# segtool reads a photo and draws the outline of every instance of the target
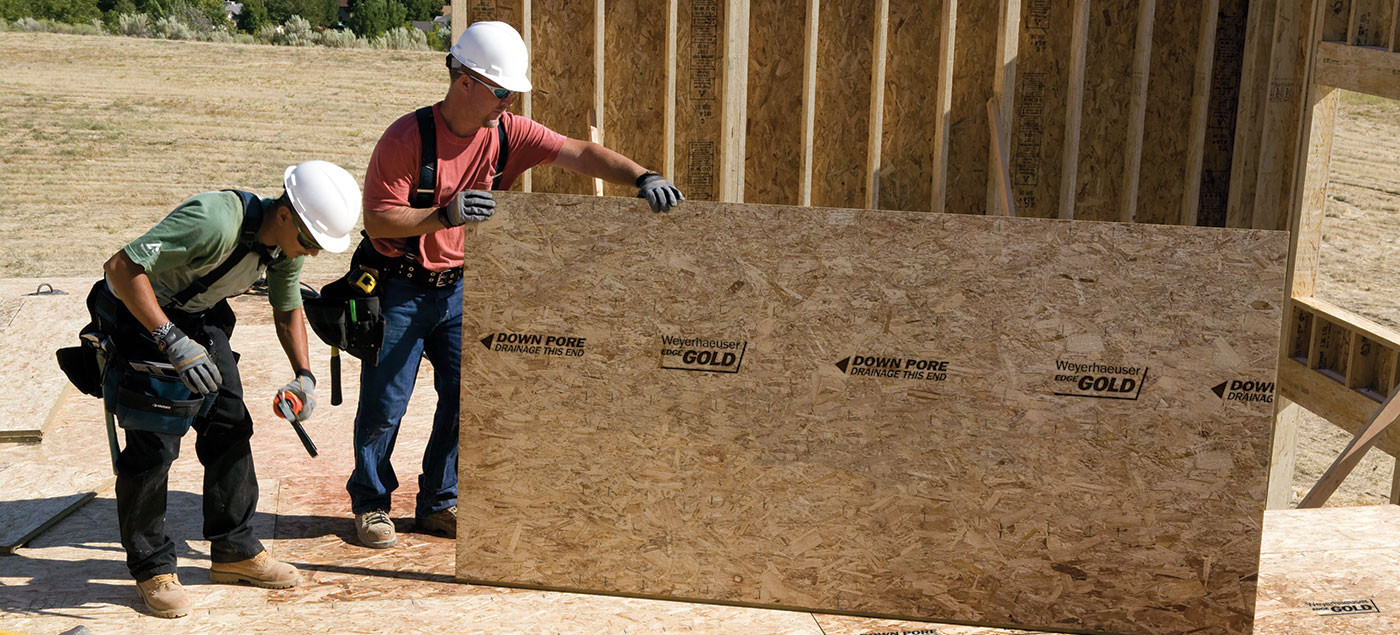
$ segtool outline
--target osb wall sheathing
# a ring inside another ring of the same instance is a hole
[[[1202,18],[1203,3],[1159,1],[1156,6],[1142,156],[1136,217],[1137,222],[1176,224],[1182,221],[1182,208],[1191,125],[1193,83],[1189,78],[1194,77]]]
[[[807,16],[805,7],[790,0],[750,0],[748,112],[744,201],[754,203],[799,204],[803,141],[803,118],[804,28]]]
[[[562,134],[575,139],[589,139],[589,115],[594,103],[594,3],[575,0],[529,0],[531,4],[532,26],[532,41],[537,44],[531,52],[532,118]],[[583,194],[594,192],[592,179],[576,173],[552,167],[532,170],[532,186],[535,191],[561,192]]]
[[[1021,10],[1015,94],[1010,149],[1010,174],[1016,215],[1026,217],[1053,218],[1058,216],[1063,148],[1066,140],[1066,104],[1071,40],[1069,36],[1075,14],[1071,2],[1041,2],[1027,0]],[[1086,107],[1091,97],[1101,92],[1085,90]]]
[[[939,113],[936,94],[940,69],[937,52],[943,48],[941,24],[944,0],[928,2],[890,2],[890,8],[881,157],[878,204],[881,209],[927,211],[932,209],[932,174],[938,166],[935,149],[935,125]]]
[[[819,5],[815,123],[813,144],[812,205],[846,207],[865,207],[866,171],[869,142],[871,74],[873,66],[874,16],[876,6],[875,0],[823,0]]]
[[[719,144],[721,133],[720,125],[723,102],[723,43],[725,3],[720,0],[679,0],[677,14],[676,106],[674,159],[675,171],[671,178],[688,198],[699,200],[713,200],[719,196]]]
[[[1244,0],[1218,0],[1217,26],[1213,36],[1214,41],[1201,173],[1201,180],[1198,201],[1197,224],[1205,226],[1246,226],[1242,223],[1227,225],[1228,204],[1236,135],[1237,107],[1240,101],[1240,88],[1245,51],[1248,2]]]
[[[1001,71],[996,65],[996,48],[1000,17],[997,2],[958,2],[954,40],[955,44],[949,138],[949,158],[947,168],[947,188],[944,211],[967,214],[985,214],[987,209],[988,163],[987,159],[990,140],[986,103],[992,96],[994,75]]]
[[[667,27],[664,4],[639,0],[607,0],[605,15],[604,113],[601,118],[603,140],[606,146],[632,159],[648,169],[660,172],[665,168],[666,67]],[[605,194],[612,196],[636,195],[636,186],[605,183]]]
[[[1271,405],[1220,400],[1210,388],[1231,377],[1274,380],[1288,236],[1277,232],[689,202],[667,215],[651,215],[640,200],[502,194],[496,215],[466,238],[485,266],[469,268],[465,279],[460,521],[457,576],[466,581],[804,608],[1008,626],[1135,633],[1185,631],[1250,632],[1268,461]],[[898,360],[891,377],[870,376],[867,358]]]
[[[1124,205],[1126,172],[1129,168],[1130,124],[1132,118],[1134,77],[1134,61],[1140,2],[1127,1],[1101,5],[1095,3],[1090,7],[1085,62],[1085,84],[1077,165],[1074,218],[1084,220],[1124,220],[1121,215]],[[1044,205],[1054,211],[1054,199],[1044,203],[1038,202],[1036,215],[1050,217]],[[1068,17],[1068,6],[1052,2],[1047,4]],[[1048,36],[1051,42],[1066,40],[1053,30]],[[1024,61],[1028,53],[1024,45],[1020,49]],[[1027,9],[1023,9],[1022,21],[1028,20]],[[1058,175],[1058,160],[1051,172]],[[1048,86],[1047,91],[1053,97],[1054,91]],[[1026,82],[1023,75],[1017,82]],[[1017,66],[1023,69],[1026,61]]]

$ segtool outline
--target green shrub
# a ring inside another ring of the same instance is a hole
[[[232,36],[232,42],[238,44],[255,44],[256,42],[253,35],[246,33],[237,33]]]
[[[116,33],[120,35],[131,37],[153,37],[152,25],[149,16],[144,13],[137,13],[135,14],[123,14],[119,15],[116,23]]]
[[[273,44],[275,39],[280,37],[281,26],[268,23],[258,28],[252,35],[256,42],[264,44]]]
[[[357,37],[354,32],[348,30],[342,31],[328,30],[318,32],[316,38],[316,43],[322,46],[334,48],[364,48],[368,46],[368,42]]]
[[[0,32],[4,32],[10,30],[9,26],[8,21],[3,18],[0,18]]]
[[[370,41],[370,48],[402,50],[429,50],[427,45],[426,34],[419,29],[408,27],[396,27],[375,38]]]
[[[197,40],[198,36],[195,30],[189,25],[175,17],[161,17],[153,24],[152,31],[156,37],[171,40]]]
[[[93,19],[102,17],[102,13],[94,0],[0,0],[0,18],[15,21],[26,17],[38,20],[47,20],[71,24],[87,24]]]

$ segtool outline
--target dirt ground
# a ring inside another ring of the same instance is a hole
[[[200,191],[231,186],[274,195],[284,166],[314,157],[336,162],[360,178],[379,134],[394,118],[442,97],[447,84],[440,53],[277,47],[48,34],[0,33],[0,114],[0,241],[0,278],[95,275],[104,260],[138,231],[156,223],[178,200]],[[1337,124],[1317,295],[1395,329],[1400,329],[1400,296],[1396,292],[1400,253],[1400,102],[1345,94]],[[1313,415],[1303,416],[1294,489],[1296,503],[1347,443],[1350,435]],[[1387,503],[1395,461],[1374,450],[1332,498],[1331,506]],[[307,277],[325,279],[344,269],[348,255],[327,255],[308,263]]]

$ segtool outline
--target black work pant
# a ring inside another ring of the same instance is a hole
[[[223,379],[208,414],[196,418],[192,424],[197,436],[195,450],[204,469],[203,490],[203,534],[211,543],[211,559],[215,562],[233,562],[250,558],[264,550],[261,542],[252,535],[250,524],[258,502],[258,490],[249,441],[253,432],[252,421],[243,400],[243,393],[235,355],[228,341],[236,319],[226,301],[195,315],[164,309],[184,334],[207,348]],[[120,534],[130,572],[137,581],[176,571],[175,546],[165,532],[166,503],[169,467],[179,455],[181,436],[137,430],[125,430],[126,444],[118,456],[116,490]],[[105,281],[99,281],[88,298],[89,307],[103,332],[112,337],[118,354],[130,360],[166,360],[142,325],[106,290]],[[96,301],[115,302],[100,312],[95,307]],[[115,318],[113,324],[98,313]]]

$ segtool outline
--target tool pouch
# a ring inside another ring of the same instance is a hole
[[[383,337],[384,321],[376,271],[361,263],[366,251],[375,252],[366,237],[357,249],[350,271],[340,278],[328,284],[319,292],[302,287],[302,294],[304,311],[314,333],[326,344],[340,349],[371,365],[376,364]]]
[[[56,354],[58,365],[75,387],[84,394],[94,397],[102,397],[102,382],[101,371],[95,350],[88,345],[57,349]]]
[[[207,414],[215,395],[200,396],[188,389],[180,379],[137,371],[124,364],[113,364],[108,368],[103,384],[104,405],[115,417],[119,426],[126,429],[182,436],[187,432],[196,417]]]

